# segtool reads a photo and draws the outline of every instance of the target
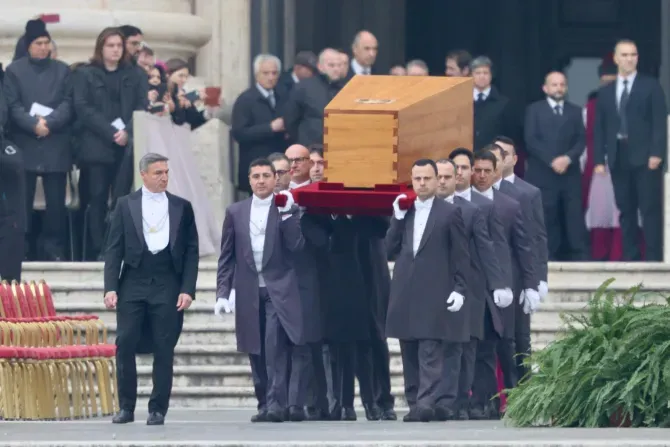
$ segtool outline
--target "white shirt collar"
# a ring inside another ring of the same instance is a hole
[[[515,182],[515,178],[516,178],[514,173],[513,173],[503,179],[509,182],[514,184]]]
[[[150,191],[143,185],[141,189],[142,189],[142,196],[150,199],[158,201],[162,200],[166,198],[166,196],[165,192],[161,192],[155,193]]]
[[[443,199],[449,203],[453,204],[454,202],[455,193],[448,196],[445,199]]]
[[[472,189],[468,188],[460,192],[456,190],[455,195],[463,198],[469,201],[471,201],[471,190]]]
[[[291,76],[293,81],[295,82],[293,83],[299,83],[300,81],[296,74],[293,72],[291,72]]]
[[[415,207],[415,209],[419,210],[424,209],[429,209],[431,208],[434,201],[434,196],[424,201],[422,201],[417,197],[414,203]]]
[[[256,83],[256,87],[260,93],[261,93],[264,98],[268,98],[273,92],[272,90],[268,90],[263,87],[258,83]]]
[[[479,93],[483,94],[483,100],[486,100],[490,94],[491,90],[491,89],[490,85],[489,87],[482,91],[479,90],[475,87],[473,90],[473,96],[475,101],[479,101]]]
[[[493,188],[490,188],[484,191],[478,191],[476,188],[472,187],[472,191],[474,191],[479,194],[484,196],[492,200],[493,200]]]
[[[360,64],[354,57],[351,62],[351,67],[355,74],[365,74],[363,73],[371,74],[371,67],[365,67]]]
[[[272,203],[275,194],[271,194],[271,195],[264,199],[261,199],[255,195],[252,196],[252,206],[259,207],[270,207]]]
[[[559,106],[561,109],[561,111],[564,107],[564,102],[563,100],[559,101],[557,101],[550,97],[547,97],[547,100],[549,104],[552,109],[555,109],[556,106]]]
[[[500,179],[493,184],[492,187],[496,189],[497,190],[499,190],[502,180],[502,178]]]
[[[302,183],[298,184],[291,180],[289,185],[289,189],[293,189],[308,185],[311,183],[311,179],[308,179],[308,180]]]
[[[636,77],[637,73],[637,71],[636,71],[626,76],[617,75],[617,83],[623,85],[623,81],[626,80],[628,81],[628,88],[630,89],[632,86]]]

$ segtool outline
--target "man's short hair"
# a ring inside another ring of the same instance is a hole
[[[436,161],[436,164],[450,164],[454,168],[454,172],[456,172],[457,168],[456,165],[452,159],[448,158],[441,158]]]
[[[484,149],[477,151],[473,156],[474,162],[479,160],[484,161],[488,161],[492,162],[494,170],[497,166],[497,160],[496,156],[489,150]]]
[[[153,164],[159,162],[167,162],[169,159],[165,156],[160,154],[154,153],[147,153],[140,159],[139,166],[140,172],[148,172],[149,167]]]
[[[123,25],[119,27],[119,29],[126,38],[132,37],[138,35],[143,35],[143,32],[139,28],[132,25]]]
[[[422,158],[424,159],[419,159],[414,162],[412,166],[412,168],[416,166],[420,167],[427,166],[432,166],[433,169],[436,175],[438,174],[436,162],[430,159]]]
[[[459,147],[455,149],[450,153],[449,158],[453,161],[455,157],[462,155],[466,156],[469,159],[471,168],[474,164],[474,155],[472,151],[464,147]]]
[[[324,154],[323,145],[321,144],[313,144],[309,146],[309,150],[310,154],[316,154],[320,156],[322,158],[324,158]]]
[[[290,164],[289,160],[284,153],[279,152],[275,152],[270,154],[266,159],[272,163],[276,161],[281,161],[279,160],[285,161]]]
[[[459,49],[451,51],[447,54],[446,59],[451,59],[455,61],[460,70],[462,70],[470,66],[470,64],[472,61],[472,57],[470,53],[465,50]]]
[[[488,67],[492,72],[493,70],[493,64],[490,58],[486,56],[479,56],[477,57],[471,61],[470,66],[470,71],[473,72],[477,69],[483,67]]]
[[[494,143],[492,143],[483,147],[481,150],[484,151],[496,152],[496,151],[500,152],[501,156],[501,160],[502,158],[504,160],[507,154],[505,150],[499,145]]]
[[[514,141],[512,138],[502,135],[500,135],[495,137],[492,143],[494,144],[497,142],[501,142],[508,145],[512,146],[513,149],[516,154],[516,146]],[[515,154],[511,154],[509,155],[513,155]]]
[[[266,158],[257,158],[250,163],[249,168],[249,174],[250,174],[253,167],[269,167],[273,174],[277,174],[273,164]]]

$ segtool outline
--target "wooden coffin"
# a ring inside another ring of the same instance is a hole
[[[351,79],[324,110],[324,148],[326,164],[326,177],[328,182],[342,183],[348,187],[359,188],[371,188],[378,184],[411,183],[411,164],[419,158],[437,159],[447,157],[452,150],[458,147],[471,148],[473,143],[473,86],[471,78],[419,76],[358,76]]]

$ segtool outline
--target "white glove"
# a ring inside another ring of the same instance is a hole
[[[293,196],[291,192],[286,190],[284,190],[277,193],[287,197],[286,205],[283,207],[278,207],[279,212],[280,212],[284,213],[289,211],[295,203]]]
[[[222,297],[218,297],[214,307],[214,311],[215,315],[220,316],[222,312],[227,313],[233,313],[235,310],[235,298],[236,296],[234,288],[231,292],[228,299]]]
[[[540,301],[540,297],[537,291],[530,289],[526,289],[521,292],[520,299],[520,303],[522,304],[524,313],[531,314],[535,312],[539,307]]]
[[[505,289],[500,289],[494,290],[493,295],[494,301],[496,305],[500,308],[505,308],[512,304],[514,295],[511,289],[507,288]]]
[[[456,312],[460,310],[464,303],[464,296],[454,291],[450,295],[446,302],[451,305],[446,309],[452,312]]]
[[[402,199],[407,198],[406,194],[399,194],[401,195],[397,196],[393,203],[394,217],[398,220],[403,220],[407,212],[407,210],[401,210],[399,206],[399,201]]]
[[[549,290],[548,287],[548,283],[545,281],[540,281],[538,287],[538,292],[540,296],[541,301],[545,301],[544,300],[548,294]]]

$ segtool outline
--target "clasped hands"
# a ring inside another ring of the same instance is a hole
[[[35,133],[39,138],[43,138],[49,135],[50,132],[48,128],[46,120],[42,117],[38,115],[38,117],[37,115],[38,121],[34,128],[35,132]]]

